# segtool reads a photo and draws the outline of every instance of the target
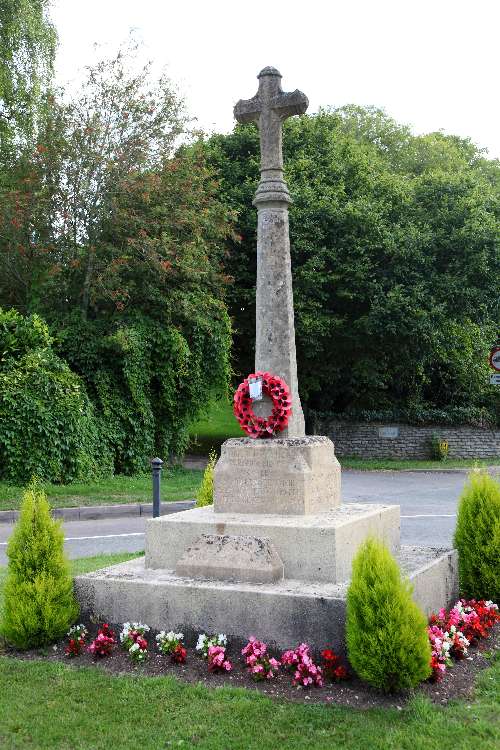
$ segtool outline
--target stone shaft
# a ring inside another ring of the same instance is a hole
[[[291,200],[283,174],[282,139],[282,122],[288,117],[305,112],[309,103],[306,96],[298,90],[288,93],[281,91],[281,74],[275,68],[267,67],[259,75],[259,90],[251,100],[239,100],[234,109],[235,118],[242,123],[257,122],[260,133],[261,159],[261,178],[254,201],[258,211],[257,246],[256,327],[255,369],[268,371],[283,378],[290,388],[292,396],[292,414],[287,429],[281,433],[284,437],[300,437],[305,435],[304,418],[299,395],[297,373],[292,282],[288,214],[288,205]],[[260,413],[262,409],[257,408],[255,412]]]
[[[292,412],[287,429],[279,435],[293,437],[305,436],[305,427],[298,386],[294,322],[294,315],[287,204],[277,204],[273,205],[261,203],[258,208],[256,309],[256,326],[255,367],[256,371],[268,371],[284,379],[290,389],[292,397]]]

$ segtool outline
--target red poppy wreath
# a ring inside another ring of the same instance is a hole
[[[289,419],[292,413],[292,401],[289,387],[282,379],[267,372],[259,371],[248,376],[238,387],[234,396],[234,413],[242,429],[252,438],[270,438],[274,433],[283,431],[287,427]],[[267,419],[256,415],[253,410],[250,394],[250,380],[262,378],[262,391],[272,399],[273,407],[271,414]]]

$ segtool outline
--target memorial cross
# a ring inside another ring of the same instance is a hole
[[[271,372],[283,378],[289,386],[292,394],[292,414],[287,429],[279,435],[285,437],[300,437],[305,435],[304,419],[298,390],[289,232],[288,207],[291,199],[283,174],[282,137],[282,123],[288,117],[304,113],[308,106],[308,98],[298,90],[288,93],[281,90],[281,75],[277,69],[267,66],[259,74],[259,88],[257,94],[249,100],[239,100],[234,109],[235,119],[241,123],[256,122],[260,130],[261,177],[254,201],[258,211],[257,244],[256,324],[255,369]]]

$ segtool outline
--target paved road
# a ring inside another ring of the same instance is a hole
[[[453,472],[365,472],[345,471],[342,476],[344,502],[380,502],[388,504],[399,504],[401,508],[401,540],[403,544],[417,544],[427,546],[448,546],[451,542],[455,521],[457,500],[466,478],[465,473]],[[129,551],[139,551],[144,549],[144,533],[145,517],[129,517],[64,523],[66,549],[70,558],[92,556],[96,554]],[[7,538],[12,528],[11,524],[0,524],[0,564],[6,564],[5,550]]]

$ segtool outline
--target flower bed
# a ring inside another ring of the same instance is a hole
[[[428,632],[432,650],[431,663],[432,674],[431,679],[435,681],[441,680],[447,669],[453,665],[453,659],[460,660],[466,657],[470,646],[477,646],[480,639],[486,638],[495,624],[500,620],[498,606],[490,601],[465,600],[461,599],[448,611],[442,608],[437,615],[433,613],[430,618]]]
[[[231,647],[225,634],[200,634],[197,641],[185,643],[183,633],[165,630],[155,635],[142,623],[126,623],[115,628],[121,636],[117,639],[111,626],[106,623],[97,627],[86,622],[70,629],[65,642],[55,646],[44,658],[65,660],[87,664],[97,660],[106,670],[119,674],[134,670],[151,675],[174,674],[190,682],[221,686],[225,685],[252,686],[269,695],[294,700],[335,702],[362,707],[400,705],[406,700],[405,696],[385,696],[364,684],[355,674],[349,673],[338,655],[329,647],[315,654],[306,643],[274,655],[267,644],[252,636],[243,648]],[[500,647],[500,628],[492,629],[500,620],[498,609],[492,602],[461,601],[449,610],[441,610],[429,619],[429,635],[433,650],[433,676],[417,689],[441,704],[460,695],[467,695],[472,687],[474,673],[488,665],[488,654]],[[129,650],[140,638],[147,642],[138,649],[144,655],[138,659]],[[40,651],[14,653],[22,658],[40,658]],[[123,648],[117,649],[117,640]]]

